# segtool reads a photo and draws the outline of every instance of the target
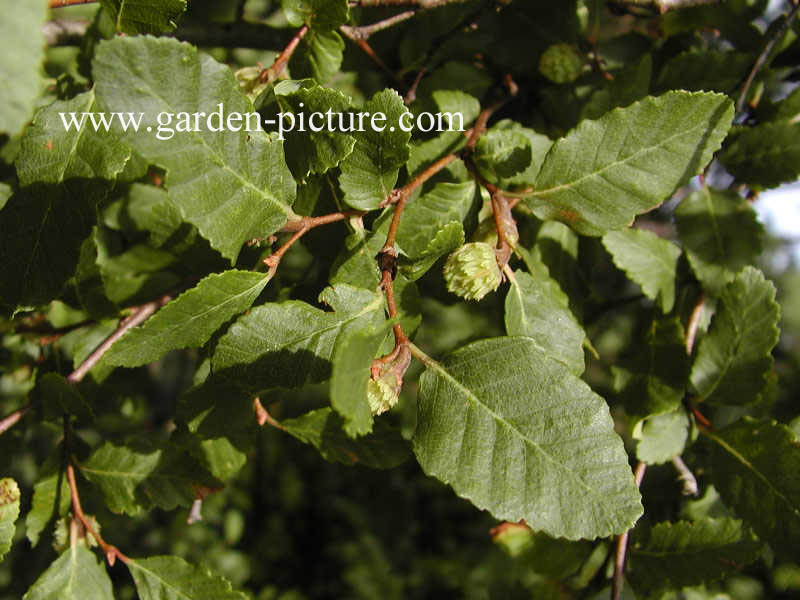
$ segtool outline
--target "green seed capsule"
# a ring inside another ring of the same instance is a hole
[[[468,300],[480,300],[488,293],[497,289],[501,282],[502,277],[494,249],[488,244],[480,242],[475,242],[466,244],[449,255],[444,268],[444,277],[449,291]]]
[[[582,74],[585,62],[584,59],[575,47],[569,44],[556,44],[551,46],[542,54],[539,64],[539,71],[543,76],[557,84],[569,83],[576,80]]]

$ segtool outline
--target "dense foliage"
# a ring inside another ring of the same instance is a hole
[[[800,591],[800,384],[796,271],[778,266],[781,244],[767,234],[752,207],[761,192],[800,177],[800,28],[797,1],[597,0],[209,0],[0,1],[0,75],[4,84],[0,127],[0,599],[211,600],[334,598],[788,598]],[[211,114],[219,108],[278,121],[286,114],[383,112],[390,122],[431,112],[463,116],[464,131],[276,131],[216,130],[206,120],[194,131],[166,131],[157,114]],[[110,113],[143,114],[142,127],[93,128],[87,124]],[[84,128],[66,128],[63,113],[88,114]]]

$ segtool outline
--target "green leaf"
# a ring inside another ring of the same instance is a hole
[[[290,60],[289,67],[293,77],[298,79],[303,78],[312,78],[320,84],[326,84],[340,69],[342,64],[345,45],[344,41],[337,31],[321,31],[312,29],[304,36],[299,49],[295,51]]]
[[[773,123],[765,123],[752,127],[737,127],[733,129],[720,156],[722,163],[738,181],[767,188],[776,187],[781,183],[795,181],[800,174],[800,123],[788,121],[781,121]]]
[[[45,415],[49,418],[60,420],[65,416],[74,417],[81,421],[91,421],[94,417],[93,410],[77,389],[62,376],[56,373],[46,373],[38,379],[34,393],[38,401],[43,408]]]
[[[526,336],[534,339],[539,346],[546,351],[550,358],[563,362],[572,374],[579,376],[584,372],[584,360],[583,343],[586,336],[583,330],[568,307],[568,300],[555,281],[549,278],[535,277],[521,271],[515,271],[505,302],[505,321],[508,336]]]
[[[483,176],[495,183],[519,175],[531,165],[533,154],[533,150],[529,137],[514,128],[493,128],[480,137],[476,145],[474,158],[476,165]]]
[[[641,433],[636,448],[636,455],[638,460],[649,465],[660,464],[670,461],[673,457],[681,455],[688,439],[690,423],[687,412],[680,407],[674,411],[649,417],[643,423]]]
[[[379,113],[385,115],[386,120],[377,122],[378,129],[374,129],[370,126],[363,131],[354,133],[355,145],[352,152],[341,164],[340,186],[344,194],[344,200],[349,206],[362,210],[376,209],[380,203],[387,199],[396,184],[399,170],[409,159],[409,144],[411,133],[402,130],[399,125],[401,117],[408,112],[401,97],[393,90],[387,89],[377,93],[360,109],[372,115]]]
[[[174,30],[177,25],[176,20],[186,11],[187,0],[100,0],[101,5],[108,11],[117,32],[129,34],[144,33],[157,34]]]
[[[179,506],[189,507],[195,497],[195,486],[203,485],[215,488],[215,482],[196,463],[173,444],[165,443],[163,448],[144,439],[125,445],[117,445],[107,442],[94,451],[88,459],[79,465],[80,471],[88,480],[99,487],[103,494],[108,508],[113,512],[135,515],[155,507],[172,510]]]
[[[59,113],[77,113],[77,121],[81,119],[81,114],[90,113],[95,117],[95,95],[92,90],[67,101],[57,101],[37,112],[32,125],[25,130],[16,163],[20,184],[27,185],[37,182],[60,183],[69,178],[98,178],[113,180],[121,172],[131,155],[131,149],[103,130],[97,131],[87,121],[82,128],[78,128],[77,123],[70,123],[67,115],[66,120],[72,127],[68,131]]]
[[[209,275],[192,288],[171,301],[143,324],[125,333],[103,358],[104,363],[117,366],[134,367],[153,362],[171,350],[203,345],[219,327],[232,318],[248,309],[259,295],[269,281],[269,276],[263,273],[231,270],[222,273]]]
[[[407,205],[397,230],[397,244],[405,256],[413,261],[430,254],[430,246],[435,236],[451,222],[463,223],[475,202],[476,194],[476,187],[473,181],[458,183],[438,183],[428,192],[412,201]]]
[[[363,329],[350,328],[342,333],[336,340],[332,358],[332,370],[330,390],[331,403],[334,409],[344,420],[344,430],[350,437],[355,438],[371,432],[373,419],[367,396],[367,384],[370,377],[372,362],[390,330],[393,323],[388,321],[380,326]]]
[[[636,530],[630,553],[629,573],[631,582],[635,589],[645,597],[659,597],[665,590],[678,590],[684,587],[713,582],[738,572],[744,566],[756,560],[761,550],[761,544],[739,520],[707,518],[694,522],[659,523],[640,532]]]
[[[259,130],[244,131],[255,127],[247,115],[253,113],[252,105],[242,93],[230,69],[190,46],[169,38],[120,37],[99,44],[93,65],[98,103],[107,112],[144,113],[138,131],[123,131],[116,120],[113,131],[150,162],[166,169],[165,186],[184,219],[197,227],[203,237],[225,257],[234,263],[243,244],[251,239],[267,237],[281,228],[287,220],[296,218],[291,208],[295,195],[295,184],[285,164],[281,141]],[[234,113],[242,114],[242,120],[233,122],[233,129],[222,124],[223,117],[228,118]],[[169,125],[161,125],[158,121],[162,112],[172,114]],[[200,131],[195,131],[194,113],[205,113],[197,122]],[[190,119],[192,131],[179,131],[186,128],[186,119]]]
[[[349,18],[349,6],[347,0],[281,0],[281,6],[290,24],[296,27],[306,24],[315,29],[326,30],[336,29],[347,22]]]
[[[773,365],[771,351],[778,341],[779,306],[775,301],[776,288],[755,267],[746,267],[724,290],[720,297],[719,305],[708,332],[700,342],[696,359],[691,370],[691,384],[700,396],[699,400],[717,404],[745,405],[755,402],[767,384],[766,377]]]
[[[330,408],[322,408],[305,414],[297,418],[282,420],[281,424],[289,434],[303,442],[314,446],[326,460],[347,465],[361,464],[378,469],[389,469],[398,466],[407,460],[410,454],[409,444],[400,434],[398,430],[391,428],[384,419],[379,419],[374,422],[372,432],[355,440],[346,434],[343,428],[343,419]]]
[[[20,505],[20,490],[15,480],[10,478],[4,478],[0,480],[0,562],[3,559],[11,547],[15,532],[15,524],[19,515]]]
[[[5,183],[0,183],[0,210],[2,210],[8,200],[13,194],[13,188],[9,185]]]
[[[491,512],[495,517],[514,522],[524,518],[530,527],[554,536],[572,539],[602,537],[628,530],[643,511],[622,442],[615,431],[606,403],[561,362],[550,359],[534,340],[522,336],[482,340],[455,352],[442,364],[426,361],[427,369],[420,380],[418,425],[413,441],[415,454],[425,472],[451,485],[458,495]]]
[[[324,114],[326,120],[329,112],[335,119],[338,126],[338,114],[347,112],[350,108],[350,100],[340,92],[333,89],[321,87],[310,80],[284,81],[275,86],[275,94],[282,112],[293,114],[298,126],[292,131],[287,133],[285,146],[287,163],[292,174],[299,180],[313,173],[321,174],[336,166],[352,152],[355,144],[355,138],[351,135],[329,130],[326,121],[320,131],[312,131],[310,120],[313,113]],[[299,125],[301,118],[306,124],[305,130],[300,130]],[[315,123],[315,127],[320,127],[319,118]],[[287,125],[292,123],[287,119]]]
[[[41,75],[45,44],[41,29],[48,15],[48,3],[44,0],[32,0],[19,4],[6,0],[2,6],[4,16],[0,23],[0,50],[4,59],[0,63],[0,80],[8,83],[0,110],[0,133],[4,132],[11,136],[17,135],[34,112],[34,104],[43,87]]]
[[[410,147],[410,154],[407,169],[410,176],[415,176],[437,159],[448,153],[455,152],[464,146],[466,140],[462,132],[456,131],[446,131],[433,138],[423,141],[413,141]],[[432,95],[438,109],[446,120],[448,113],[457,125],[457,115],[462,115],[464,128],[468,128],[480,113],[480,103],[476,98],[464,92],[457,90],[435,90]]]
[[[603,244],[612,256],[615,264],[626,273],[629,278],[640,286],[647,297],[660,302],[662,312],[667,313],[674,307],[677,263],[681,252],[679,247],[649,231],[637,229],[627,229],[621,231],[609,232],[602,239]]]
[[[636,63],[631,64],[625,68],[615,72],[613,80],[605,82],[603,86],[595,91],[584,106],[581,112],[581,120],[588,119],[598,119],[614,108],[627,106],[645,97],[649,92],[652,73],[652,58],[650,54],[646,54]]]
[[[546,157],[553,144],[550,138],[533,130],[522,126],[517,122],[507,119],[497,122],[491,129],[496,131],[514,132],[515,136],[520,135],[525,137],[531,149],[531,160],[525,169],[507,178],[500,179],[499,184],[505,189],[521,186],[530,187],[535,184],[537,176]]]
[[[788,427],[770,420],[757,420],[746,417],[718,432],[705,431],[705,435],[712,442],[711,459],[711,474],[713,483],[726,505],[732,508],[740,518],[745,519],[763,541],[768,542],[776,552],[786,555],[796,562],[800,559],[800,481],[798,474],[800,462],[800,446],[795,435]]]
[[[706,166],[726,135],[733,116],[733,104],[726,97],[716,94],[674,91],[658,97],[648,97],[626,108],[618,108],[595,121],[583,121],[570,134],[555,143],[546,158],[537,179],[535,192],[525,200],[539,218],[562,220],[581,234],[600,236],[609,230],[620,229],[630,224],[634,217],[659,205],[680,186]]]
[[[440,258],[462,246],[466,242],[462,222],[450,221],[434,234],[424,249],[416,258],[407,260],[402,257],[399,262],[402,273],[411,281],[415,281],[424,275],[436,262]]]
[[[763,227],[758,221],[757,216],[750,203],[734,192],[705,188],[688,195],[674,212],[681,242],[694,272],[705,288],[715,294],[721,293],[726,284],[745,266],[754,262],[762,250]]]
[[[11,306],[44,304],[59,295],[68,279],[75,273],[82,243],[90,234],[96,219],[96,206],[107,194],[106,186],[93,181],[72,180],[61,184],[35,184],[22,189],[10,198],[0,214],[0,276],[0,302]]]
[[[34,485],[31,510],[27,513],[25,524],[27,537],[33,548],[37,545],[42,532],[53,517],[65,515],[70,506],[70,491],[66,478],[59,469],[46,475],[37,481]]]
[[[36,581],[24,595],[22,600],[113,600],[114,596],[111,582],[105,569],[93,552],[88,549],[84,544],[74,544],[61,554]]]
[[[344,284],[339,284],[323,292],[321,300],[333,308],[335,312],[327,312],[300,301],[264,304],[254,308],[247,314],[239,318],[218,341],[212,359],[213,372],[256,392],[279,387],[291,388],[304,386],[307,382],[318,382],[328,379],[331,374],[331,361],[336,341],[347,328],[361,329],[384,319],[384,298],[373,290],[360,289]]]
[[[177,556],[157,556],[149,558],[132,560],[126,564],[133,578],[141,600],[246,600],[247,598],[243,593],[234,591],[227,580],[201,567],[192,565]]]
[[[678,318],[654,318],[642,339],[636,339],[632,347],[630,359],[621,361],[617,367],[611,367],[615,375],[615,387],[619,390],[627,413],[633,424],[645,418],[674,411],[680,406],[688,382],[689,362],[686,354],[683,328]]]
[[[655,87],[661,91],[676,89],[691,91],[713,91],[730,94],[739,86],[747,75],[756,57],[747,53],[715,50],[693,50],[677,54],[665,64],[660,73]]]

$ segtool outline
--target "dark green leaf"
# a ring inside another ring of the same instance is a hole
[[[306,24],[315,29],[326,30],[335,29],[347,22],[349,18],[349,6],[347,0],[281,0],[281,6],[290,24],[296,27]]]
[[[764,187],[775,187],[782,183],[796,180],[800,174],[800,123],[788,121],[781,121],[772,123],[765,123],[752,127],[738,127],[733,129],[720,158],[727,169],[741,182]]]
[[[630,552],[629,576],[635,589],[646,597],[657,597],[666,590],[679,590],[684,587],[713,582],[734,573],[757,558],[762,546],[740,521],[732,519],[704,519],[696,522],[681,521],[674,523],[660,523],[641,532],[637,530]]]
[[[767,383],[766,376],[772,368],[773,361],[771,351],[778,341],[779,307],[775,301],[775,287],[760,271],[752,267],[746,267],[724,290],[720,297],[719,306],[713,319],[708,333],[701,341],[691,373],[691,384],[700,396],[699,400],[719,404],[745,405],[757,401]]]
[[[36,581],[24,595],[22,600],[113,600],[114,597],[111,582],[105,569],[93,552],[88,549],[84,544],[74,544],[61,554]]]
[[[675,284],[677,264],[681,251],[679,247],[649,231],[637,229],[608,232],[602,239],[604,245],[612,256],[615,264],[627,274],[630,279],[641,286],[643,292],[647,297],[660,302],[662,312],[667,313],[673,309],[675,297]]]
[[[103,361],[111,365],[133,367],[153,362],[171,350],[203,345],[219,327],[232,318],[248,309],[259,295],[269,281],[269,276],[262,273],[230,270],[223,273],[209,275],[192,288],[170,302],[142,325],[126,332],[104,357]]]
[[[107,132],[94,130],[87,112],[92,117],[100,116],[95,110],[95,93],[91,91],[79,95],[69,101],[58,101],[37,112],[33,123],[24,133],[16,162],[19,179],[22,185],[28,185],[36,182],[59,183],[71,178],[99,178],[112,180],[121,172],[131,155],[131,149]],[[70,123],[69,115],[64,113],[76,113],[77,122]],[[81,118],[85,119],[82,128],[77,127]]]
[[[197,227],[201,234],[225,257],[235,263],[242,245],[251,239],[267,237],[281,228],[287,219],[297,218],[290,208],[295,196],[295,184],[285,164],[282,142],[260,130],[245,131],[256,126],[247,121],[254,108],[241,92],[230,69],[190,46],[169,38],[120,37],[99,44],[93,65],[98,103],[107,112],[144,113],[138,131],[123,131],[115,120],[114,131],[150,162],[166,169],[165,185],[184,219]],[[243,119],[229,127],[223,124],[224,115],[241,114]],[[163,125],[157,121],[163,113],[170,113],[170,124]],[[199,131],[195,130],[194,113],[205,113],[197,122]],[[191,131],[184,131],[188,128],[179,113],[191,120]]]
[[[607,405],[560,362],[550,359],[534,340],[520,336],[482,340],[453,353],[443,364],[430,363],[420,382],[418,427],[413,440],[415,453],[425,472],[451,485],[458,494],[501,519],[513,522],[524,518],[531,528],[569,539],[602,537],[629,529],[643,511],[621,439],[615,433]]]
[[[730,507],[753,528],[762,540],[768,542],[775,551],[796,561],[800,560],[800,472],[800,446],[795,435],[788,427],[770,420],[757,420],[746,417],[721,431],[705,433],[712,443],[711,462],[713,483],[726,505]]]
[[[659,205],[679,186],[703,169],[719,147],[729,128],[733,114],[733,104],[723,95],[675,91],[656,97],[649,97],[626,108],[615,109],[596,121],[583,121],[574,131],[555,143],[545,160],[536,182],[536,192],[525,200],[539,218],[561,220],[584,235],[602,235],[609,230],[620,229],[630,224],[634,217]]]
[[[343,420],[330,408],[322,408],[305,414],[297,418],[283,420],[281,424],[289,434],[304,442],[315,446],[326,460],[342,463],[348,465],[361,464],[380,469],[388,469],[396,467],[406,461],[410,455],[409,443],[400,435],[399,431],[390,427],[383,418],[374,421],[372,433],[354,440],[346,434],[343,428]]]
[[[44,304],[58,295],[69,278],[75,273],[82,243],[90,234],[96,219],[95,209],[98,202],[106,196],[105,185],[79,180],[71,180],[61,184],[35,184],[22,189],[12,196],[0,213],[0,264],[4,265],[0,272],[0,302],[11,306]]]
[[[385,121],[377,122],[377,130],[366,126],[365,131],[354,133],[355,145],[351,154],[341,162],[340,185],[344,194],[344,201],[351,207],[363,210],[371,210],[377,208],[381,202],[385,201],[394,188],[400,168],[406,163],[409,157],[409,143],[411,134],[402,130],[399,125],[402,115],[408,112],[401,97],[394,90],[386,90],[376,93],[361,109],[372,115],[379,113],[385,115]]]
[[[107,10],[114,23],[117,32],[130,34],[143,33],[156,34],[171,31],[176,28],[176,21],[186,9],[187,0],[100,0],[101,5]]]
[[[536,277],[518,270],[514,275],[505,302],[505,319],[506,329],[509,336],[526,336],[534,339],[550,358],[563,362],[574,375],[580,376],[584,369],[583,343],[586,335],[568,307],[568,300],[555,281],[549,278]]]
[[[246,315],[240,317],[218,341],[212,360],[213,372],[256,392],[279,387],[300,387],[309,382],[320,382],[331,376],[331,361],[336,341],[347,328],[362,329],[383,319],[384,299],[375,292],[340,284],[324,291],[320,299],[333,308],[335,312],[327,312],[300,301],[265,304],[254,308]]]
[[[204,568],[192,565],[177,556],[157,556],[149,558],[132,560],[126,564],[133,578],[141,600],[246,600],[246,596],[240,592],[234,591],[228,581]]]
[[[47,417],[60,420],[65,416],[76,418],[83,421],[89,421],[93,419],[94,415],[91,407],[76,388],[62,376],[56,373],[47,373],[38,379],[34,392]]]
[[[351,437],[355,438],[371,432],[373,419],[367,396],[367,384],[370,378],[372,363],[391,328],[392,323],[388,321],[379,326],[366,329],[350,328],[337,337],[332,357],[332,369],[330,393],[332,407],[344,420],[343,430]]]
[[[675,211],[675,216],[681,241],[686,251],[692,269],[705,288],[718,295],[727,283],[745,266],[753,263],[762,250],[763,228],[750,204],[734,192],[703,188],[686,197]]]
[[[70,491],[65,475],[59,470],[53,471],[49,468],[47,474],[37,481],[33,489],[32,505],[26,516],[26,535],[32,546],[37,546],[41,534],[52,518],[65,515],[70,505]]]
[[[350,108],[350,100],[339,91],[318,86],[311,80],[281,82],[274,89],[281,111],[292,114],[297,123],[295,130],[287,133],[285,146],[287,163],[294,177],[300,180],[312,173],[321,174],[336,166],[352,152],[355,144],[355,138],[348,134],[329,130],[326,122],[328,113],[336,117],[338,125],[338,114],[347,112]],[[312,113],[318,113],[313,126],[321,131],[310,130]],[[305,130],[300,130],[299,123],[302,118],[306,124]],[[291,120],[287,118],[286,123],[291,125]],[[320,115],[324,115],[325,119],[320,119]]]

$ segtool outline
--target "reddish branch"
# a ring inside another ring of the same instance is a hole
[[[308,31],[308,26],[303,25],[282,52],[278,55],[272,65],[268,68],[263,70],[260,76],[261,83],[275,81],[282,73],[302,39]]]
[[[49,0],[49,8],[53,9],[58,8],[76,5],[95,3],[98,0]]]
[[[614,571],[611,596],[611,600],[619,600],[622,596],[626,558],[629,536],[630,531],[627,531],[618,537],[614,561]],[[634,474],[636,485],[640,488],[646,469],[646,463],[640,462],[636,467]]]
[[[30,404],[11,413],[0,421],[0,435],[12,427],[19,421],[33,408]]]
[[[69,459],[66,468],[66,473],[69,485],[71,497],[72,511],[75,519],[77,519],[85,530],[94,538],[102,550],[110,567],[113,566],[118,558],[126,564],[131,560],[117,548],[106,542],[98,532],[94,528],[83,512],[77,487],[74,469],[71,459]]]
[[[162,298],[137,307],[129,316],[122,321],[116,331],[109,336],[101,345],[97,347],[81,365],[66,378],[72,383],[77,383],[81,381],[90,370],[94,367],[117,340],[129,330],[141,324],[172,298],[169,296],[163,296]]]

